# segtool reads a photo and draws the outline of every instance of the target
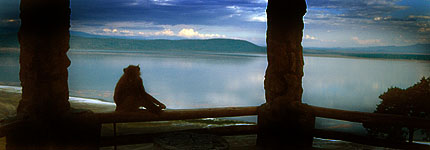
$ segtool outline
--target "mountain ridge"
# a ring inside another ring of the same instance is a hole
[[[176,40],[158,39],[125,39],[106,37],[101,38],[91,37],[87,37],[71,35],[70,38],[70,49],[86,49],[115,50],[139,50],[143,51],[148,50],[156,50],[160,51],[177,50],[203,51],[220,52],[235,52],[258,53],[266,53],[266,47],[262,47],[245,40],[231,39],[180,39]],[[18,48],[19,46],[18,39],[16,34],[0,34],[0,47]]]
[[[311,47],[307,47],[303,49],[312,50],[324,51],[341,52],[364,53],[391,53],[408,54],[412,53],[421,54],[430,54],[430,44],[413,44],[415,45],[399,46],[380,46],[360,47],[353,47],[343,48],[335,47],[331,48]]]
[[[238,52],[261,53],[265,53],[266,51],[265,47],[258,46],[250,42],[244,40],[228,39],[182,39],[178,40],[156,39],[141,40],[137,39],[128,39],[106,38],[89,38],[85,37],[71,36],[70,48],[75,49],[96,49],[119,50],[158,50],[162,51],[169,50],[181,50],[202,51],[225,52]]]
[[[227,53],[256,53],[265,54],[267,47],[259,46],[248,41],[235,39],[178,39],[174,40],[162,39],[124,39],[112,37],[105,37],[77,36],[72,34],[70,38],[70,49],[95,50],[112,50],[155,51],[169,51],[173,50],[194,51],[203,51]],[[377,58],[400,59],[430,60],[430,44],[414,44],[416,45],[402,46],[376,46],[372,47],[330,48],[308,47],[303,47],[303,55],[335,56],[360,57],[363,58]],[[19,46],[18,40],[16,34],[0,34],[0,47],[18,48]]]

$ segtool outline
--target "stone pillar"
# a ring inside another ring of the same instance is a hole
[[[269,0],[267,10],[267,50],[268,66],[266,72],[264,84],[266,100],[266,103],[258,108],[258,124],[259,128],[257,140],[257,145],[269,149],[276,149],[289,147],[297,149],[307,148],[312,146],[312,130],[314,126],[314,118],[310,112],[306,112],[306,105],[301,103],[303,89],[302,88],[303,66],[304,65],[302,49],[301,45],[304,25],[303,21],[303,17],[306,12],[306,0],[292,0],[288,1],[274,0]]]
[[[18,115],[37,119],[46,118],[54,118],[67,112],[70,108],[68,100],[69,95],[68,90],[68,73],[67,68],[71,63],[66,54],[69,48],[70,6],[70,0],[21,0],[20,9],[21,26],[18,33],[18,37],[20,45],[20,78],[22,89],[22,99],[19,104],[17,111]]]
[[[94,120],[96,120],[90,111],[71,111],[68,99],[69,95],[68,88],[68,67],[71,63],[66,54],[69,48],[70,8],[70,0],[21,0],[20,7],[21,26],[18,33],[18,37],[20,45],[20,77],[22,89],[22,98],[17,109],[18,120],[22,120],[25,123],[20,124],[9,131],[6,137],[6,150],[55,150],[59,149],[70,150],[80,149],[87,150],[94,150],[99,148],[99,142],[101,125]]]
[[[8,131],[8,135],[6,137],[6,150],[98,150],[99,148],[101,129],[101,124],[97,123],[92,112],[88,111],[75,111],[67,114],[60,118],[46,120],[48,119],[40,120],[31,120],[19,125]]]

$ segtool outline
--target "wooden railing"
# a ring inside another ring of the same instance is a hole
[[[149,112],[131,113],[101,113],[95,114],[97,119],[102,123],[136,122],[147,121],[176,120],[191,119],[206,118],[227,117],[240,116],[257,115],[257,106],[253,107],[236,107],[214,108],[190,109],[167,110],[158,115]],[[421,118],[401,116],[401,115],[382,114],[350,111],[313,106],[309,105],[305,105],[304,109],[309,109],[314,113],[315,117],[320,117],[348,121],[362,123],[380,124],[389,125],[396,125],[424,129],[430,129],[430,120]],[[386,140],[340,132],[320,129],[314,129],[314,137],[327,138],[348,141],[362,144],[394,148],[409,149],[430,149],[430,146],[421,144],[393,141]],[[258,126],[254,125],[249,126],[225,127],[221,127],[209,129],[195,129],[189,131],[196,132],[204,132],[214,134],[225,135],[226,133],[235,135],[236,134],[256,134]],[[135,137],[146,137],[146,139],[155,135],[151,134],[147,134],[145,135],[133,135],[121,136],[117,138],[125,144],[134,141],[131,139],[143,139]],[[111,138],[107,137],[101,145],[107,146],[112,145]]]
[[[2,120],[2,122],[0,122],[0,138],[6,136],[9,131],[13,128],[18,127],[16,126],[21,126],[19,125],[25,123],[25,121],[21,120],[11,120],[5,121],[7,120]]]
[[[181,109],[163,110],[160,114],[156,114],[149,112],[144,111],[140,112],[123,112],[119,113],[115,112],[103,113],[95,113],[95,118],[101,123],[116,123],[133,122],[156,121],[179,120],[189,119],[210,118],[225,117],[244,116],[253,115],[257,115],[257,106],[251,107],[231,107],[211,108],[189,109]]]
[[[326,108],[308,105],[309,107],[314,113],[316,117],[330,118],[333,119],[362,123],[380,124],[387,125],[393,125],[400,126],[417,128],[426,129],[430,129],[430,120],[421,118],[414,117],[410,117],[399,115],[388,114],[374,113],[361,112],[355,111],[350,111],[335,109]]]
[[[316,118],[317,117],[328,118],[353,122],[375,124],[380,125],[384,125],[388,126],[393,125],[405,127],[409,127],[423,129],[430,129],[430,120],[414,117],[409,117],[398,115],[387,114],[373,113],[350,111],[335,109],[319,107],[315,106],[307,105],[307,108],[312,110]],[[357,135],[353,134],[335,131],[318,129],[314,129],[314,137],[340,140],[369,145],[383,147],[402,149],[426,150],[430,150],[430,146],[422,144],[405,142],[393,141],[366,136]]]
[[[257,115],[257,106],[251,107],[234,107],[212,108],[190,109],[185,109],[163,110],[160,114],[156,114],[149,112],[145,111],[137,112],[123,112],[119,113],[115,112],[103,113],[96,113],[94,117],[99,123],[113,123],[114,132],[113,137],[102,137],[101,140],[100,146],[115,146],[115,150],[117,145],[125,145],[143,143],[152,142],[152,137],[165,133],[147,134],[125,135],[117,136],[116,131],[116,123],[138,122],[151,121],[183,120],[188,119],[212,118],[223,117],[248,116],[253,115]],[[236,126],[220,127],[204,129],[183,130],[183,132],[194,132],[207,133],[221,135],[231,135],[250,134],[254,134],[258,131],[256,125],[249,125],[243,126]]]
[[[99,123],[119,123],[134,122],[155,121],[178,120],[190,119],[209,118],[225,117],[244,116],[257,115],[257,106],[251,107],[234,107],[212,108],[190,109],[184,109],[166,110],[159,114],[155,114],[143,111],[141,112],[119,113],[115,112],[105,113],[95,113],[91,115],[87,115],[85,119],[93,120]],[[304,104],[303,108],[314,113],[315,117],[320,117],[348,121],[362,123],[392,125],[424,129],[430,129],[430,119],[425,119],[398,115],[371,113],[326,108],[308,105]],[[339,132],[319,129],[314,129],[314,137],[325,138],[348,141],[362,144],[386,147],[406,149],[430,149],[430,145],[392,141],[374,138],[366,136],[362,136]],[[202,132],[214,134],[225,135],[250,134],[255,134],[257,131],[258,125],[250,125],[246,126],[238,126],[222,127],[207,129],[200,129],[188,130],[194,132]],[[156,134],[146,134],[144,135],[130,135],[120,136],[116,138],[108,137],[102,137],[101,146],[107,146],[115,144],[131,144],[136,137],[151,137]],[[19,120],[16,120],[11,122],[1,124],[0,131],[0,138],[6,135],[9,129],[23,122]],[[119,141],[126,141],[124,142],[112,142],[112,140]],[[145,140],[138,141],[134,140],[134,142],[145,142]]]

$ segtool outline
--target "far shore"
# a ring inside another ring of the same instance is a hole
[[[415,61],[430,62],[430,60],[426,60],[410,59],[403,59],[385,58],[373,58],[361,57],[349,56],[333,54],[303,54],[303,56],[310,57],[317,57],[334,58],[339,58],[352,59],[369,60],[377,60],[394,61]],[[430,55],[427,56],[430,57]]]
[[[364,54],[368,55],[379,54],[386,54],[384,53],[330,53],[321,53],[323,54],[317,53],[319,54],[308,53],[304,52],[302,56],[313,57],[317,57],[340,58],[357,59],[378,60],[401,61],[423,61],[427,62],[430,61],[430,54],[402,53],[403,54],[393,53],[386,53],[389,55],[416,55],[421,57],[423,59],[409,59],[397,58],[375,57],[365,57],[353,56],[343,55],[346,54]],[[78,54],[106,54],[110,55],[115,54],[126,54],[129,50],[125,50],[122,52],[119,50],[93,50],[75,49],[71,49],[70,48],[69,53]],[[249,54],[255,57],[262,56],[260,57],[265,57],[268,55],[265,53],[244,53],[238,52],[240,53],[213,53],[216,55],[226,55],[228,56],[230,54],[234,56],[240,57],[241,56],[249,56],[247,55],[240,55],[243,54]],[[134,53],[138,52],[145,53],[143,52],[156,53],[160,53],[179,52],[183,52],[182,50],[160,51],[154,51],[150,50],[144,51],[140,51],[132,50],[134,51],[129,51]],[[11,47],[11,48],[0,47],[0,52],[15,52],[19,53],[20,48],[15,48]],[[189,51],[204,54],[210,54],[214,52],[200,51]]]

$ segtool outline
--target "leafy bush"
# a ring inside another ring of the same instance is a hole
[[[388,91],[379,96],[382,101],[377,107],[374,113],[392,114],[423,118],[430,119],[430,77],[428,78],[423,77],[421,81],[410,87],[406,89],[403,89],[396,87],[389,88]],[[405,141],[407,136],[410,142],[414,139],[414,131],[418,130],[418,129],[399,126],[396,126],[364,124],[364,127],[366,127],[369,135],[376,137],[399,141]],[[425,130],[419,129],[423,135],[425,135],[424,140],[430,141],[430,130]]]

